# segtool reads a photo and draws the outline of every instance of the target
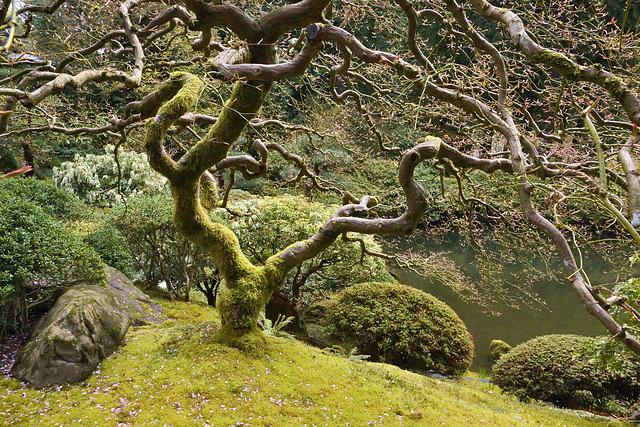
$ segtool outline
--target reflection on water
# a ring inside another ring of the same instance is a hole
[[[432,282],[431,280],[406,271],[397,271],[398,280],[402,283],[428,292],[452,307],[464,322],[474,338],[476,354],[471,370],[476,370],[481,367],[489,371],[491,366],[490,353],[490,344],[493,339],[500,339],[513,346],[540,335],[553,334],[577,334],[589,336],[602,335],[608,333],[598,321],[587,313],[568,281],[543,280],[534,282],[533,290],[538,294],[541,300],[546,302],[546,307],[530,308],[523,306],[516,309],[499,302],[491,306],[492,310],[500,312],[499,316],[492,315],[478,305],[462,301],[459,296],[446,287]],[[452,252],[446,256],[454,261],[474,282],[480,279],[472,265],[475,261],[474,250],[469,246],[459,246],[459,236],[451,234],[438,243],[423,239],[400,242],[395,241],[399,248],[438,252]],[[616,280],[615,274],[604,272],[611,266],[597,256],[589,256],[589,262],[584,267],[592,283],[609,283]]]

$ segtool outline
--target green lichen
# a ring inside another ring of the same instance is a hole
[[[162,146],[162,142],[167,131],[172,124],[181,116],[192,109],[203,87],[203,83],[201,79],[193,75],[181,73],[176,73],[171,78],[167,85],[177,85],[181,86],[176,95],[174,96],[158,110],[156,116],[147,121],[144,143],[152,168],[166,176],[169,171],[178,169],[176,163],[168,156],[164,152]]]
[[[267,348],[265,336],[256,326],[248,330],[243,330],[235,329],[228,325],[224,325],[212,336],[212,341],[223,345],[241,350],[246,354],[253,357],[259,357],[264,355]]]
[[[497,361],[501,356],[507,353],[511,350],[511,346],[505,342],[501,340],[492,340],[490,345],[491,353],[491,358],[493,362]]]
[[[148,124],[147,137],[152,139],[144,142],[157,145],[149,145],[150,161],[158,161],[159,169],[167,169],[169,177],[174,201],[174,223],[179,232],[186,238],[209,252],[225,280],[228,290],[220,297],[221,327],[215,338],[217,342],[232,346],[254,355],[264,353],[265,345],[264,339],[257,327],[258,314],[281,281],[274,282],[279,275],[274,273],[273,268],[265,269],[253,266],[241,251],[237,237],[229,228],[211,221],[208,211],[215,203],[212,186],[202,185],[203,197],[198,197],[201,189],[200,177],[203,172],[226,157],[231,144],[240,136],[247,124],[259,111],[271,87],[271,83],[251,82],[237,82],[228,101],[218,114],[218,118],[205,137],[194,146],[178,164],[165,155],[160,158],[152,159],[151,151],[160,157],[161,149],[159,142],[170,125],[193,106],[201,87],[201,82],[190,76],[175,76],[178,80],[183,79],[183,86],[177,94],[159,110],[157,115]]]
[[[555,69],[568,79],[573,80],[578,79],[581,74],[581,67],[566,56],[564,54],[547,49],[542,48],[534,55],[534,62],[538,63],[542,63]]]
[[[416,78],[420,76],[420,70],[419,68],[409,64],[405,66],[402,70],[402,74],[406,77],[410,79],[412,79]]]
[[[237,82],[234,87],[231,96],[219,113],[217,121],[210,129],[203,139],[196,144],[190,151],[184,165],[185,169],[200,173],[219,162],[226,157],[231,144],[239,138],[249,121],[254,118],[261,108],[271,87],[271,83],[249,82]]]
[[[177,94],[173,97],[158,110],[158,116],[163,116],[169,122],[168,125],[170,125],[181,116],[192,109],[203,88],[203,82],[199,77],[185,73],[175,73],[171,75],[169,85],[179,85],[181,87]]]
[[[273,283],[280,275],[274,277],[272,269],[254,268],[252,272],[234,283],[227,282],[228,290],[221,295],[219,301],[219,307],[222,327],[213,338],[215,342],[234,347],[254,356],[262,355],[266,349],[266,342],[263,335],[257,327],[257,320],[260,312],[266,304],[271,294],[282,282]]]
[[[201,190],[200,201],[204,209],[209,212],[215,208],[218,200],[218,189],[217,185],[215,181],[207,180],[202,180],[201,183]]]
[[[604,83],[604,87],[617,101],[621,100],[630,90],[624,83],[624,81],[620,77],[614,76],[616,77],[610,77],[605,79]]]

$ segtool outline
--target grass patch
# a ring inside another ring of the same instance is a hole
[[[466,379],[441,381],[411,373],[390,365],[351,361],[324,353],[296,341],[268,337],[268,355],[257,360],[240,352],[213,343],[209,340],[220,324],[216,310],[201,304],[158,301],[164,306],[168,321],[160,326],[148,326],[129,331],[125,344],[117,349],[88,380],[80,384],[37,390],[26,388],[16,380],[0,379],[0,422],[15,426],[47,425],[120,426],[164,425],[173,426],[365,426],[370,425],[433,426],[437,425],[546,426],[606,426],[609,419],[582,412],[573,412],[537,404],[523,403],[500,393],[496,386]]]

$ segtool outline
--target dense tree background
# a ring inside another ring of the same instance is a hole
[[[0,167],[11,170],[29,149],[41,174],[77,154],[102,153],[104,145],[112,143],[117,166],[121,150],[145,151],[153,168],[168,179],[174,202],[174,223],[182,236],[208,253],[229,290],[220,298],[224,324],[216,339],[259,354],[264,343],[255,326],[258,313],[289,273],[328,250],[337,239],[356,240],[364,252],[372,252],[357,234],[406,235],[422,223],[426,228],[457,227],[480,249],[487,272],[496,268],[496,257],[527,264],[531,252],[557,253],[563,265],[561,272],[593,315],[615,336],[640,355],[633,323],[639,316],[625,287],[590,282],[582,270],[579,249],[590,240],[587,236],[607,230],[620,237],[593,246],[606,254],[628,242],[640,245],[640,185],[634,161],[640,121],[640,102],[637,97],[639,8],[637,2],[535,1],[395,2],[251,1],[240,4],[202,1],[146,2],[135,0],[98,2],[2,0],[5,37],[1,60],[0,93],[5,99],[0,118]],[[229,208],[228,197],[233,186],[266,196],[292,192],[320,202],[341,204],[319,230],[305,240],[273,248],[259,260],[244,255],[249,246],[208,213],[216,207]],[[404,268],[443,267],[432,257],[386,258]],[[530,294],[527,277],[545,272],[531,264],[519,280],[522,295]],[[483,250],[487,236],[503,245],[500,251]],[[484,290],[465,288],[471,298]],[[498,297],[512,298],[499,289]]]

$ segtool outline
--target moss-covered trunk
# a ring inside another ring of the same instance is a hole
[[[178,84],[182,86],[147,124],[146,145],[152,166],[169,179],[174,202],[174,222],[179,232],[187,239],[210,253],[225,282],[227,290],[220,298],[219,305],[222,318],[222,328],[215,337],[217,341],[243,350],[253,354],[260,354],[264,349],[265,340],[257,327],[257,318],[273,291],[282,284],[284,276],[283,268],[276,267],[277,261],[269,263],[265,266],[255,266],[245,257],[233,232],[225,226],[212,222],[200,199],[202,174],[227,157],[230,148],[244,130],[246,125],[259,111],[271,86],[269,83],[251,82],[237,82],[230,98],[220,112],[217,120],[206,135],[177,162],[166,154],[162,143],[167,130],[177,118],[191,109],[199,94],[202,82],[194,76],[183,75],[174,77],[168,84]]]

